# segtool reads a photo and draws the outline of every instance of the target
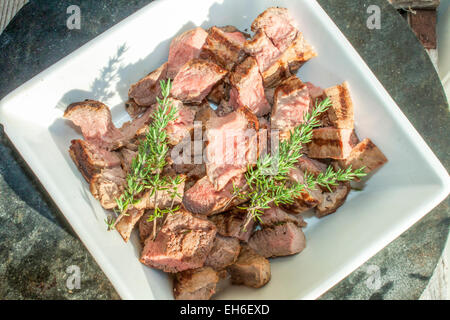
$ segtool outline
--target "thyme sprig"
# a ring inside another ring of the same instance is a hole
[[[177,187],[182,181],[181,177],[170,178],[162,176],[163,169],[167,164],[167,154],[169,150],[166,128],[169,123],[177,118],[178,109],[173,106],[172,101],[169,97],[171,88],[171,83],[170,79],[166,81],[160,81],[161,92],[162,98],[157,97],[157,105],[156,109],[152,115],[152,120],[147,129],[145,138],[139,142],[137,155],[132,161],[131,168],[126,178],[126,184],[124,192],[120,197],[115,199],[120,213],[126,216],[128,207],[136,204],[142,199],[136,197],[146,190],[150,190],[149,197],[154,197],[155,208],[154,212],[149,219],[156,219],[162,216],[169,211],[174,212],[180,208],[172,206],[175,198],[180,196],[176,191],[170,194],[173,200],[170,209],[163,209],[158,207],[159,193],[164,190],[177,190]],[[156,234],[156,228],[154,228],[154,238]]]
[[[336,171],[330,166],[327,168],[326,172],[315,175],[306,172],[302,183],[298,182],[292,183],[289,180],[289,173],[298,161],[302,154],[303,145],[312,141],[313,129],[321,125],[319,115],[326,111],[332,105],[328,97],[320,102],[316,101],[315,105],[311,113],[305,113],[303,123],[293,129],[290,133],[290,137],[280,142],[278,151],[273,154],[267,154],[257,160],[254,166],[249,165],[245,175],[246,185],[242,188],[234,187],[234,195],[244,200],[248,200],[247,206],[238,208],[247,209],[248,215],[243,227],[244,231],[252,219],[259,220],[265,209],[268,209],[272,203],[277,206],[284,204],[292,204],[295,198],[300,197],[302,193],[308,192],[315,189],[317,185],[327,188],[331,190],[330,186],[335,186],[340,182],[347,181],[365,176],[364,168],[352,171],[351,166],[344,170],[340,169]]]

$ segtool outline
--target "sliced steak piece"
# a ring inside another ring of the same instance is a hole
[[[250,238],[248,243],[250,248],[251,248],[257,253],[267,258],[272,257],[292,255],[300,252],[306,247],[306,240],[301,228],[290,222],[289,222],[271,227],[264,228],[255,232]]]
[[[306,223],[301,215],[292,215],[286,212],[279,207],[273,206],[269,209],[266,209],[260,217],[261,221],[261,225],[264,227],[271,227],[288,222],[292,223],[299,227],[306,227]]]
[[[247,171],[248,164],[256,162],[258,152],[257,143],[257,133],[259,129],[259,125],[258,120],[253,113],[243,106],[236,111],[222,117],[213,117],[207,122],[205,134],[208,143],[206,147],[206,168],[207,176],[213,184],[214,188],[218,191],[224,188],[232,178]]]
[[[93,176],[90,182],[90,190],[93,196],[99,201],[103,208],[108,209],[112,209],[118,206],[115,199],[120,197],[123,192],[126,181],[125,179],[126,175],[121,167],[115,167],[110,169],[104,169],[99,173]]]
[[[110,150],[115,148],[117,141],[123,138],[121,133],[114,125],[112,121],[110,109],[104,104],[98,101],[92,100],[85,100],[87,101],[71,103],[64,112],[64,118],[72,121],[75,125],[80,127],[82,133],[85,140],[98,147]]]
[[[321,201],[320,202],[315,209],[316,216],[320,218],[327,215],[335,212],[345,201],[351,189],[350,183],[341,183],[337,186],[336,186],[332,192],[323,192]]]
[[[230,82],[232,86],[230,93],[230,104],[236,109],[245,106],[249,108],[255,115],[260,116],[267,114],[270,110],[270,106],[265,96],[262,80],[256,60],[252,57],[247,57],[242,63],[237,66],[235,71],[230,75]]]
[[[255,32],[260,29],[269,37],[274,44],[281,52],[285,51],[294,40],[298,31],[292,18],[286,8],[271,7],[266,10],[257,17],[253,22],[250,29]]]
[[[186,103],[200,103],[210,92],[215,84],[221,80],[227,73],[228,71],[209,61],[196,59],[192,59],[182,66],[180,70],[177,74],[174,80],[171,92],[172,96]]]
[[[112,168],[120,165],[120,159],[117,152],[112,152],[98,147],[84,140],[77,139],[71,141],[71,145],[69,149],[69,153],[72,159],[87,182],[90,182],[93,176],[99,173],[104,168]]]
[[[148,107],[156,103],[156,98],[161,95],[160,81],[167,79],[167,63],[165,63],[131,86],[128,93],[129,98],[133,100],[138,106],[144,107]]]
[[[271,117],[271,129],[281,131],[280,137],[284,139],[289,137],[291,130],[303,123],[304,115],[309,111],[310,101],[309,91],[307,87],[300,79],[295,76],[292,76],[282,82],[282,84],[276,88],[274,96],[274,102]]]
[[[296,213],[296,214],[304,212],[318,205],[321,199],[321,191],[317,189],[318,190],[309,190],[304,192],[297,198],[295,198],[292,204],[287,204],[283,205],[283,208],[292,213]],[[300,168],[295,167],[290,170],[289,175],[290,180],[294,183],[300,183],[300,184],[304,183],[304,172],[299,169]]]
[[[312,159],[311,159],[304,155],[298,159],[298,161],[296,165],[302,172],[306,172],[311,173],[315,175],[317,175],[326,171],[327,167],[327,165],[319,161]]]
[[[162,270],[166,272],[177,272],[202,267],[212,247],[216,233],[216,228],[210,221],[192,216],[193,215],[183,209],[174,214],[168,215],[162,227],[158,233],[155,240],[150,237],[145,241],[145,245],[141,255],[140,261],[145,265]]]
[[[354,129],[354,119],[353,104],[348,88],[347,82],[342,83],[344,84],[328,88],[324,90],[325,95],[329,98],[332,104],[327,111],[328,118],[330,122],[331,126],[338,128],[349,129]]]
[[[260,72],[266,71],[269,67],[275,63],[280,56],[282,52],[278,48],[274,46],[272,42],[261,29],[256,32],[254,36],[251,40],[247,40],[245,44],[244,49],[247,53],[255,58],[258,64]]]
[[[348,157],[354,145],[353,144],[352,136],[353,130],[349,129],[338,129],[331,127],[326,127],[322,128],[313,129],[313,135],[311,143],[308,144],[308,156],[312,158],[321,158],[344,159]]]
[[[207,216],[216,213],[223,212],[229,208],[244,202],[241,199],[232,197],[233,187],[233,182],[239,187],[243,187],[246,183],[243,175],[233,178],[221,191],[216,191],[213,186],[208,177],[206,176],[199,180],[189,189],[185,193],[183,199],[183,204],[186,209],[193,213]]]
[[[174,296],[176,300],[209,300],[216,291],[216,286],[219,280],[219,277],[216,271],[209,267],[201,268],[183,271],[176,274],[174,281]]]
[[[238,259],[235,263],[227,268],[228,273],[230,274],[232,283],[238,285],[242,284],[243,285],[255,288],[259,288],[268,283],[271,277],[271,273],[269,260],[258,254],[247,245],[244,244],[241,249]]]
[[[134,227],[138,222],[144,214],[144,210],[138,210],[134,208],[131,209],[127,211],[127,215],[120,215],[115,224],[115,228],[119,233],[122,237],[125,242],[128,242],[129,239]]]
[[[216,225],[218,234],[223,236],[234,237],[240,240],[247,242],[253,230],[255,224],[253,218],[249,223],[245,231],[243,229],[247,216],[247,211],[235,208],[230,211],[214,215],[210,217],[210,220]]]
[[[295,74],[302,65],[311,58],[316,56],[318,54],[313,49],[306,41],[301,33],[299,32],[296,38],[274,63],[262,73],[264,87],[272,87],[276,86],[284,79]]]
[[[351,165],[353,170],[355,170],[365,166],[364,172],[368,173],[380,167],[388,161],[384,154],[381,151],[370,139],[366,138],[355,146],[352,150],[347,158],[339,161],[339,165],[343,168],[346,168]]]
[[[206,39],[201,52],[200,58],[211,61],[229,71],[233,69],[235,65],[241,62],[245,58],[245,53],[243,49],[245,41],[246,41],[244,35],[238,31],[232,32],[226,32],[214,26],[209,29],[209,33]]]
[[[198,58],[200,54],[202,48],[208,35],[208,34],[203,28],[198,27],[193,29],[189,30],[174,38],[171,43],[169,51],[168,63],[167,76],[169,78],[174,79],[178,72],[182,67],[186,63],[192,59]]]
[[[231,237],[225,237],[217,234],[212,248],[205,262],[205,266],[209,266],[215,270],[221,270],[230,265],[234,263],[238,257],[240,250],[240,244],[239,239]]]

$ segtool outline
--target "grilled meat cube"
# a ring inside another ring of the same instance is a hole
[[[316,216],[320,218],[335,212],[345,201],[351,189],[350,183],[347,182],[343,183],[339,183],[339,185],[333,188],[331,192],[330,191],[326,191],[322,193],[322,197],[319,204],[315,208],[315,212]]]
[[[198,58],[200,54],[202,48],[208,35],[208,33],[203,29],[199,27],[189,30],[174,38],[171,42],[169,52],[167,74],[167,78],[174,79],[178,72],[182,67],[185,64],[190,60]]]
[[[127,211],[127,215],[120,215],[118,219],[116,221],[114,226],[115,228],[119,233],[122,237],[125,242],[128,242],[129,239],[134,227],[139,221],[144,214],[144,210],[138,210],[134,208],[131,209]]]
[[[270,39],[281,52],[285,51],[294,40],[298,32],[294,21],[286,8],[271,7],[266,10],[257,17],[253,22],[250,29],[255,32],[258,30],[262,30]]]
[[[200,54],[200,58],[211,61],[229,71],[233,69],[235,65],[239,63],[244,59],[245,55],[243,48],[245,41],[244,35],[238,31],[232,32],[226,32],[214,26],[209,29],[209,33],[206,39]]]
[[[348,88],[347,82],[342,83],[344,84],[328,88],[324,90],[324,94],[329,98],[331,102],[331,106],[328,108],[327,113],[330,125],[336,128],[349,129],[354,129],[354,119],[353,104]]]
[[[230,82],[232,86],[230,92],[230,103],[236,110],[240,107],[247,106],[256,116],[262,116],[266,114],[270,111],[270,105],[266,99],[261,76],[259,70],[256,60],[252,57],[249,57],[237,66],[235,71],[230,74]]]
[[[253,218],[247,226],[245,231],[243,228],[247,217],[247,211],[235,208],[230,211],[214,215],[209,218],[212,222],[216,225],[218,234],[223,236],[234,237],[242,241],[247,242],[253,230],[254,226],[254,222]]]
[[[262,30],[257,30],[254,36],[251,40],[247,40],[245,44],[244,49],[247,53],[255,58],[258,64],[260,72],[266,71],[269,67],[275,63],[280,56],[282,52],[278,49],[266,35]]]
[[[301,33],[299,32],[296,38],[280,56],[275,63],[274,63],[262,73],[264,87],[274,87],[281,83],[281,81],[296,73],[301,66],[308,60],[317,55],[313,49],[306,41]]]
[[[319,161],[312,159],[308,158],[307,156],[303,155],[303,156],[299,158],[297,164],[296,163],[297,168],[306,173],[306,172],[311,173],[315,175],[317,175],[326,171],[327,167],[327,165]]]
[[[116,199],[122,195],[126,181],[125,179],[126,175],[121,167],[113,167],[115,168],[101,170],[101,172],[93,176],[90,182],[90,190],[93,196],[99,201],[103,208],[108,209],[112,209],[117,207]]]
[[[301,228],[290,222],[289,222],[271,227],[267,227],[256,231],[250,238],[248,242],[250,248],[260,255],[267,258],[272,257],[292,255],[300,252],[306,247],[306,240]]]
[[[138,106],[144,107],[148,107],[152,105],[158,101],[155,99],[161,95],[160,81],[167,79],[167,63],[165,63],[131,86],[128,93],[129,98],[133,100]]]
[[[240,250],[240,244],[239,239],[231,237],[226,237],[216,234],[213,246],[205,262],[205,266],[209,266],[216,270],[221,270],[230,265],[234,263],[238,257]]]
[[[247,245],[243,245],[240,252],[238,259],[235,263],[227,268],[228,273],[230,274],[232,283],[237,285],[241,284],[247,286],[255,288],[259,288],[268,283],[271,277],[270,263],[267,259],[255,252]]]
[[[241,204],[244,201],[238,198],[233,198],[232,194],[233,190],[233,182],[237,187],[241,187],[245,185],[245,180],[242,174],[240,176],[233,178],[221,191],[216,191],[207,176],[204,177],[199,180],[189,189],[185,193],[183,199],[183,204],[186,209],[193,213],[207,216],[216,213],[222,212],[235,205]]]
[[[343,168],[346,168],[351,165],[353,170],[359,169],[364,166],[365,167],[364,172],[368,173],[380,167],[387,162],[387,158],[385,156],[381,151],[370,139],[366,138],[355,146],[351,151],[349,155],[346,159],[338,161],[339,165]]]
[[[200,103],[210,92],[216,83],[218,83],[227,73],[228,71],[209,61],[193,59],[183,65],[173,80],[173,84],[171,92],[172,96],[186,103]]]
[[[98,147],[84,140],[77,139],[71,141],[71,145],[69,149],[69,153],[72,159],[87,182],[90,182],[93,176],[99,173],[104,168],[112,168],[120,165],[120,159],[118,153],[109,151]]]
[[[318,190],[310,190],[302,192],[299,197],[293,199],[293,203],[281,206],[286,210],[292,213],[301,213],[310,209],[318,205],[321,198],[321,191],[317,189]],[[289,172],[289,177],[292,182],[301,184],[304,183],[304,172],[298,168],[294,166]]]
[[[174,280],[174,296],[176,300],[208,300],[216,291],[216,286],[219,280],[219,277],[216,271],[209,267],[204,267],[202,268],[187,270],[177,273]]]
[[[144,248],[141,255],[140,261],[145,265],[162,270],[166,272],[177,272],[202,267],[212,247],[216,233],[215,225],[207,220],[195,217],[185,210],[181,210],[173,214],[168,215],[163,225],[154,240],[150,236],[145,242]]]
[[[280,138],[284,139],[289,138],[291,130],[303,123],[304,115],[309,112],[310,104],[310,100],[309,91],[306,85],[299,79],[295,75],[283,81],[275,90],[273,107],[271,117],[271,130],[281,130]]]
[[[269,209],[265,209],[263,214],[260,216],[261,222],[260,222],[263,227],[271,227],[288,222],[292,223],[299,227],[306,227],[306,223],[301,215],[292,215],[284,211],[279,207],[273,206]]]
[[[206,149],[206,169],[207,175],[217,191],[223,189],[232,178],[246,171],[248,164],[256,162],[257,156],[257,134],[259,127],[258,121],[254,114],[244,107],[222,117],[211,117],[207,123],[205,133],[208,143]]]
[[[313,129],[313,135],[311,143],[308,144],[308,156],[312,158],[321,158],[344,159],[348,157],[353,147],[354,140],[352,138],[353,130],[349,129],[338,129],[331,127],[326,127],[322,128]]]

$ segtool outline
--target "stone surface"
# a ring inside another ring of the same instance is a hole
[[[3,134],[1,132],[0,151],[0,259],[0,298],[9,299],[26,298],[37,299],[117,299],[118,295],[90,255],[73,233],[58,210]],[[358,1],[334,0],[319,0],[319,2],[354,46],[425,140],[448,169],[450,165],[448,128],[450,124],[448,109],[439,80],[427,55],[405,22],[385,0]],[[57,1],[44,0],[31,2],[24,7],[8,26],[0,37],[0,98],[35,75],[122,19],[151,1],[102,0],[96,1]],[[450,223],[448,198],[433,211],[324,295],[321,299],[417,299],[423,291],[436,266],[447,237]],[[66,8],[73,3],[80,6],[82,17],[82,30],[67,30],[66,25]],[[381,29],[370,30],[366,28],[367,8],[371,3],[381,7]],[[65,270],[72,265],[80,266],[81,273],[81,289],[67,290],[66,282],[69,275]]]
[[[410,30],[405,20],[385,1],[360,1],[365,3],[358,6],[345,0],[325,1],[318,1],[356,49],[414,126],[444,165],[448,171],[450,167],[448,126],[450,125],[450,117],[445,96],[437,75],[428,56],[415,36]],[[321,299],[418,299],[426,286],[437,264],[449,232],[450,221],[449,198],[448,198],[420,221],[324,295]],[[372,4],[378,4],[381,10],[381,29],[366,29],[367,7]],[[380,284],[376,283],[378,269],[380,276]]]
[[[119,299],[118,295],[93,259],[75,235],[62,216],[33,176],[22,159],[16,153],[2,131],[0,135],[0,288],[0,299]],[[78,266],[80,271],[80,289],[76,288],[66,284],[69,277],[73,275],[73,271],[66,269],[71,266]]]

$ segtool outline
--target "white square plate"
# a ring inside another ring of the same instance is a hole
[[[140,248],[136,234],[129,243],[124,243],[117,232],[107,232],[104,221],[106,213],[91,195],[87,184],[68,155],[70,140],[81,136],[62,117],[65,107],[72,102],[88,98],[101,100],[111,107],[114,121],[118,126],[128,118],[123,106],[130,85],[167,60],[170,41],[174,36],[195,26],[232,25],[247,31],[254,18],[270,6],[280,6],[289,8],[305,37],[316,49],[318,56],[302,67],[299,74],[301,79],[326,87],[348,80],[355,107],[356,131],[361,138],[370,137],[390,160],[378,173],[371,178],[363,192],[352,192],[345,204],[338,212],[323,219],[309,218],[306,230],[307,247],[301,254],[272,260],[272,280],[262,289],[252,289],[235,285],[218,297],[229,299],[287,299],[316,298],[343,278],[411,226],[446,197],[449,191],[449,177],[446,171],[354,49],[323,10],[315,1],[224,0],[182,1],[166,0],[152,3],[121,22],[24,84],[0,102],[0,120],[7,134],[120,294],[123,299],[172,299],[172,288],[167,276],[162,272],[145,267],[138,260]]]

